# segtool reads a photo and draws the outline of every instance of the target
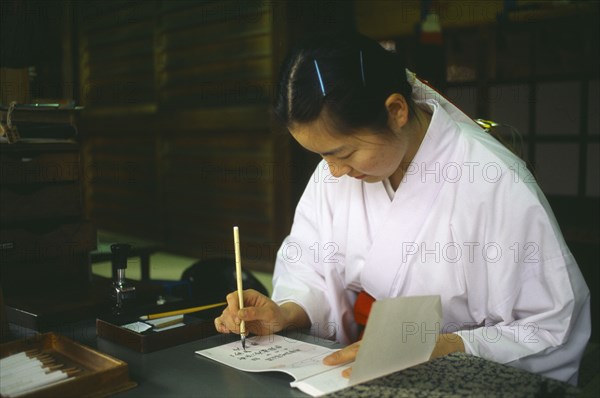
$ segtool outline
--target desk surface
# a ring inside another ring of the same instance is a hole
[[[95,326],[93,321],[66,326],[57,332],[72,338],[128,363],[130,378],[138,383],[138,387],[116,395],[117,398],[143,397],[308,397],[304,393],[290,387],[291,377],[281,372],[251,373],[239,371],[206,358],[196,355],[195,351],[221,345],[237,339],[236,335],[217,335],[151,353],[142,354],[95,336]],[[527,397],[540,396],[571,397],[576,395],[578,390],[570,385],[511,367],[464,354],[452,354],[375,380],[334,393],[333,397],[346,398],[384,396],[402,397],[493,396]],[[292,337],[312,343],[336,347],[326,340],[295,333]]]
[[[236,336],[219,335],[146,354],[142,354],[126,349],[106,340],[99,338],[97,348],[101,351],[126,361],[130,367],[130,377],[140,384],[135,388],[114,396],[119,398],[132,397],[247,397],[306,397],[306,395],[298,390],[290,387],[291,376],[280,372],[256,373],[242,372],[195,354],[195,351],[227,343],[240,338]]]

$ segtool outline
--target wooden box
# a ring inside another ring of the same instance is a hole
[[[96,328],[97,336],[134,350],[141,353],[147,353],[163,349],[188,342],[205,338],[216,334],[213,319],[200,319],[188,316],[184,316],[184,325],[175,328],[164,330],[151,330],[147,332],[140,333],[124,328],[117,324],[105,319],[97,319],[96,324]]]
[[[34,391],[22,396],[27,398],[42,397],[103,397],[135,387],[137,384],[129,379],[129,373],[127,363],[104,354],[55,333],[48,333],[30,338],[0,345],[0,358],[14,354],[35,349],[41,352],[50,354],[58,363],[62,363],[67,367],[74,367],[81,370],[63,382],[40,390]]]

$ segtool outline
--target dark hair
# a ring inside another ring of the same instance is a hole
[[[307,123],[316,120],[323,112],[338,132],[350,134],[354,129],[367,128],[382,131],[387,129],[388,114],[384,101],[393,93],[400,93],[411,105],[411,87],[407,81],[404,64],[397,54],[386,50],[375,41],[357,33],[324,37],[313,37],[292,50],[282,66],[274,109],[275,115],[279,121],[287,126],[297,123]]]

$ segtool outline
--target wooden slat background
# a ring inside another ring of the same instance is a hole
[[[93,2],[92,6],[78,6],[81,94],[86,108],[80,129],[84,135],[88,214],[98,227],[163,242],[170,251],[202,258],[220,255],[232,255],[232,225],[240,226],[245,265],[255,269],[272,270],[275,250],[291,222],[290,183],[275,175],[275,169],[287,161],[289,140],[274,133],[269,115],[269,106],[274,84],[273,65],[280,62],[278,51],[273,45],[278,31],[272,13],[273,3],[256,1],[196,2],[154,0],[135,2]]]
[[[191,3],[169,2],[161,3],[162,10],[157,35],[157,68],[159,100],[162,106],[180,108],[203,106],[226,106],[255,103],[266,104],[268,100],[268,93],[265,88],[271,87],[272,72],[271,43],[272,38],[270,9],[264,2],[235,2]]]
[[[80,46],[80,73],[83,102],[87,108],[104,107],[127,107],[133,104],[155,103],[154,53],[154,31],[157,3],[153,1],[123,2],[100,1],[83,3],[79,6]]]

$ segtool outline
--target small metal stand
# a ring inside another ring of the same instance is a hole
[[[127,261],[131,247],[130,245],[126,244],[111,244],[113,275],[116,277],[112,284],[112,294],[113,306],[112,310],[114,315],[119,315],[122,313],[125,302],[135,298],[135,286],[133,286],[126,281],[125,271],[127,267]]]

